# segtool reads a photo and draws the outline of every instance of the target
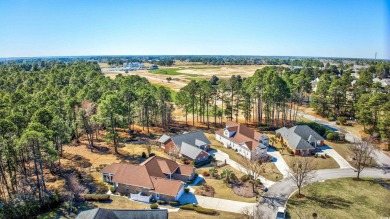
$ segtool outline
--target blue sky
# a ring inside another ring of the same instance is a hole
[[[166,54],[211,55],[269,55],[292,56],[321,56],[344,57],[373,58],[376,51],[379,58],[390,59],[390,1],[373,0],[361,1],[338,0],[310,1],[238,1],[205,1],[201,0],[193,1],[186,0],[178,1],[119,1],[97,0],[92,1],[80,0],[0,0],[0,57],[41,56],[113,55],[162,55]]]

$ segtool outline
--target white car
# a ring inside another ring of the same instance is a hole
[[[285,219],[286,213],[286,209],[283,207],[278,207],[277,212],[276,219]]]

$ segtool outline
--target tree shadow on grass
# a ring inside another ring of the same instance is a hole
[[[305,199],[290,199],[289,204],[297,206],[302,204],[302,202],[311,201],[313,204],[322,208],[333,209],[346,209],[350,207],[353,202],[347,201],[346,199],[339,197],[331,195],[327,195],[323,196],[306,196]]]

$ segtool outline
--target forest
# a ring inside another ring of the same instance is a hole
[[[123,77],[119,76],[114,80],[103,76],[97,63],[77,61],[64,63],[60,61],[43,61],[38,63],[26,64],[6,64],[0,65],[0,119],[0,205],[0,218],[12,218],[16,217],[29,218],[60,203],[66,195],[47,189],[47,180],[44,173],[48,171],[52,174],[63,177],[63,171],[61,167],[62,146],[78,139],[84,133],[88,139],[90,149],[94,150],[93,135],[103,129],[107,132],[106,140],[113,144],[117,153],[118,135],[116,127],[126,127],[135,122],[142,125],[147,129],[154,124],[163,127],[170,123],[172,107],[170,91],[164,87],[156,87],[152,85],[144,78],[136,76]]]
[[[0,218],[28,217],[36,215],[63,202],[66,195],[47,188],[47,180],[44,173],[48,171],[59,177],[64,177],[61,161],[63,154],[63,146],[78,140],[82,134],[87,137],[89,150],[94,151],[94,135],[103,129],[107,135],[105,140],[114,146],[116,154],[120,139],[117,128],[129,129],[135,123],[144,127],[148,133],[151,126],[168,128],[174,119],[173,112],[176,107],[183,111],[188,125],[195,125],[195,121],[205,124],[209,128],[213,126],[217,127],[227,120],[238,121],[239,117],[263,130],[273,130],[278,127],[294,125],[297,121],[297,111],[301,105],[306,104],[310,95],[312,99],[310,103],[317,113],[331,120],[337,120],[343,123],[350,118],[356,118],[365,126],[366,132],[390,145],[390,88],[372,82],[374,77],[389,77],[389,62],[376,62],[367,68],[363,68],[358,71],[359,79],[352,78],[353,68],[349,65],[326,65],[322,68],[314,67],[292,68],[280,66],[270,66],[257,70],[252,77],[244,78],[238,75],[225,80],[214,76],[209,80],[193,80],[178,92],[174,104],[169,89],[162,86],[157,87],[137,75],[123,76],[119,75],[114,79],[104,77],[97,63],[83,60],[70,61],[40,60],[36,62],[12,62],[0,64],[0,155]],[[312,80],[319,78],[316,92],[312,91]]]
[[[390,63],[380,62],[368,68],[364,68],[358,71],[359,78],[356,80],[351,76],[352,72],[351,66],[345,65],[336,66],[332,65],[326,66],[322,69],[311,67],[292,70],[284,67],[266,67],[256,71],[252,77],[244,78],[240,76],[233,76],[227,80],[220,80],[214,75],[211,80],[192,81],[180,90],[176,97],[177,105],[184,110],[186,117],[186,123],[188,123],[188,115],[192,121],[203,122],[209,127],[211,122],[216,126],[218,122],[222,123],[224,119],[238,121],[238,116],[242,115],[247,123],[253,123],[258,126],[262,126],[261,130],[273,130],[279,127],[293,125],[297,120],[298,107],[306,102],[311,97],[310,104],[318,114],[332,121],[337,120],[343,124],[349,119],[356,119],[366,127],[365,131],[375,138],[385,140],[389,146],[390,132],[390,115],[390,90],[389,86],[383,87],[380,82],[373,83],[373,77],[389,77]],[[316,91],[312,91],[312,82],[315,78],[319,78]]]

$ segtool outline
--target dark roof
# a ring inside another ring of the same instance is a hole
[[[211,144],[211,143],[202,131],[197,131],[193,132],[189,132],[184,134],[178,135],[171,137],[172,140],[176,146],[180,148],[182,146],[182,142],[184,142],[190,145],[195,146],[199,146],[207,144]]]
[[[158,140],[158,142],[163,143],[167,142],[170,138],[171,140],[171,137],[165,134],[163,134]]]
[[[180,154],[181,152],[181,154],[186,156],[192,159],[196,159],[198,156],[203,150],[202,150],[197,147],[195,147],[184,142],[183,142],[181,146]]]
[[[300,150],[305,149],[311,149],[315,148],[308,142],[312,142],[321,141],[325,139],[322,137],[310,128],[309,126],[305,125],[299,125],[289,128],[284,127],[277,130],[276,129],[276,133],[280,133],[284,140],[285,139],[288,143],[288,144],[291,148]]]
[[[76,219],[167,219],[168,217],[168,212],[166,209],[146,210],[122,210],[108,209],[96,208],[90,210],[84,211],[77,215]]]

